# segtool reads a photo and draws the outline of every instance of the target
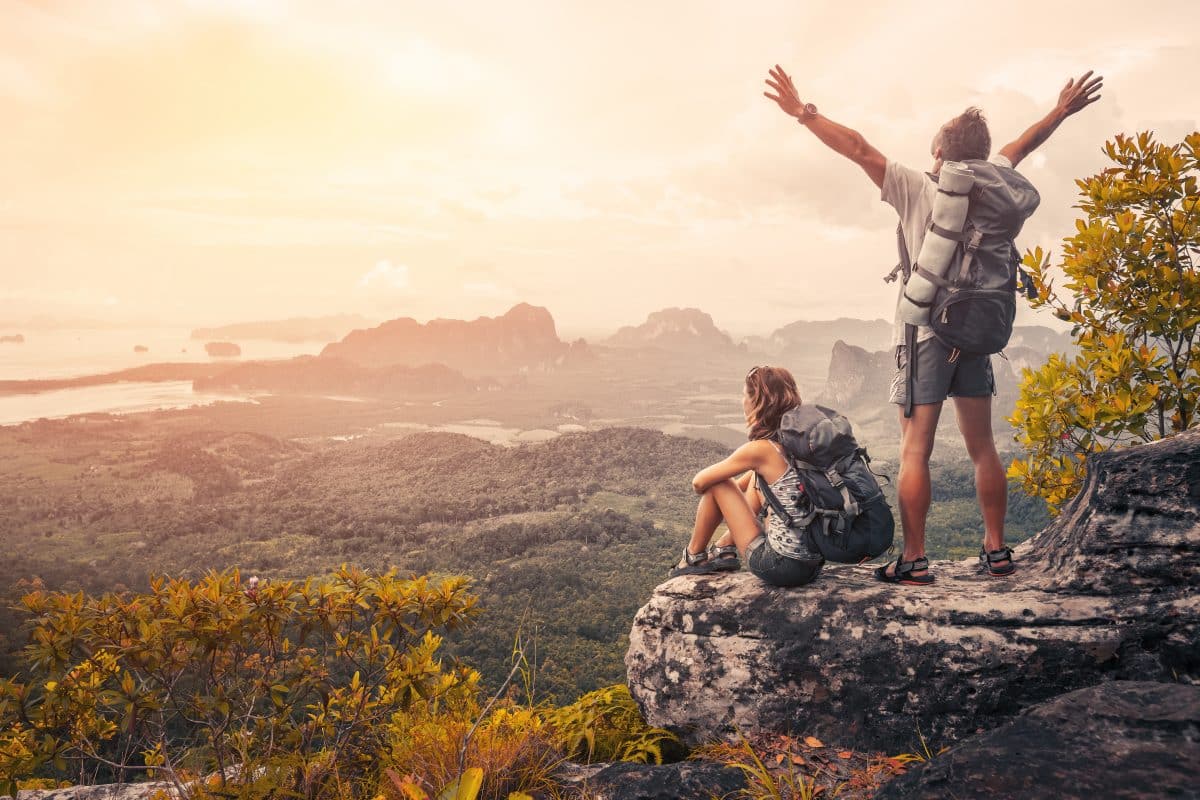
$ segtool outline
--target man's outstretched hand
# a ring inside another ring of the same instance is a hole
[[[801,101],[791,79],[777,63],[769,72],[770,76],[765,82],[777,93],[763,92],[764,96],[776,102],[783,111],[791,116],[799,118],[803,115],[804,105]]]
[[[1061,91],[1056,108],[1063,118],[1075,114],[1087,106],[1099,100],[1101,96],[1099,92],[1103,85],[1103,76],[1092,77],[1093,71],[1089,70],[1077,79],[1070,79]]]
[[[1016,139],[1001,149],[1000,154],[1008,158],[1013,168],[1050,137],[1065,119],[1099,100],[1101,96],[1099,92],[1103,84],[1103,76],[1093,76],[1093,71],[1089,70],[1076,79],[1070,79],[1062,89],[1056,106],[1042,119],[1036,122]]]

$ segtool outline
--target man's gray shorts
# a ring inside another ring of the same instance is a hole
[[[913,398],[914,404],[926,404],[942,402],[948,397],[957,396],[964,397],[995,395],[995,383],[989,355],[959,355],[955,361],[951,361],[952,349],[934,337],[916,343],[917,356]],[[907,401],[906,380],[907,349],[903,344],[896,347],[897,371],[891,386],[890,402],[901,405]]]

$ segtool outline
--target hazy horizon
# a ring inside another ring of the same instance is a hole
[[[0,335],[41,330],[120,330],[135,331],[149,329],[166,329],[175,330],[225,327],[229,325],[281,322],[305,317],[266,319],[244,319],[217,325],[196,325],[158,321],[136,321],[128,323],[81,318],[56,320],[48,317],[38,320],[32,317],[22,321],[0,319]],[[882,316],[872,318],[837,316],[825,318],[800,318],[764,329],[729,329],[717,324],[717,328],[730,335],[735,341],[752,337],[765,337],[788,325],[796,323],[830,323],[837,322],[892,323]],[[552,309],[547,309],[553,318],[559,339],[568,340],[581,337],[593,341],[610,337],[621,328],[629,326],[635,327],[646,323],[646,318],[627,323],[618,323],[611,327],[588,329],[564,328]],[[1042,327],[1058,332],[1069,330],[1071,326],[1052,317],[1044,319],[1040,317],[1017,323],[1018,327]],[[511,308],[493,315],[478,315],[467,317],[450,317],[440,316],[414,319],[423,325],[434,319],[450,319],[470,321],[503,315]],[[391,320],[367,318],[368,327],[375,327]],[[332,312],[323,316],[348,316],[349,313]],[[680,309],[655,309],[651,313]]]
[[[799,319],[891,319],[896,288],[879,280],[895,261],[892,213],[857,167],[831,153],[762,96],[767,67],[778,62],[791,72],[801,93],[832,119],[858,129],[889,157],[925,169],[930,137],[942,121],[974,103],[986,110],[997,149],[1050,109],[1065,79],[1092,68],[1106,77],[1103,100],[1063,126],[1022,168],[1041,190],[1044,202],[1017,244],[1055,248],[1075,218],[1073,180],[1103,167],[1101,145],[1116,133],[1152,129],[1169,141],[1199,127],[1200,88],[1160,77],[1197,72],[1200,40],[1187,2],[1149,3],[1131,20],[1117,3],[1091,3],[1086,14],[1025,1],[988,11],[940,0],[913,7],[798,8],[790,4],[611,4],[602,10],[540,2],[473,7],[371,2],[346,10],[312,2],[117,0],[86,4],[7,3],[0,33],[0,110],[9,127],[0,162],[10,194],[0,205],[0,249],[6,260],[0,322],[42,315],[200,327],[251,321],[357,313],[375,320],[496,317],[521,301],[549,308],[562,336],[604,335],[667,307],[697,307],[734,336],[762,334]],[[1022,307],[1018,324],[1056,325]],[[914,58],[913,42],[938,42],[938,49]]]

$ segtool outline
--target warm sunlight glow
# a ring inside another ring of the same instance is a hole
[[[480,73],[478,66],[465,56],[452,54],[426,41],[420,40],[407,40],[387,55],[385,61],[385,73],[389,82],[402,94],[422,94],[437,97],[465,91],[470,85],[479,81]]]
[[[891,263],[890,212],[854,165],[827,157],[815,140],[760,94],[768,65],[787,64],[804,94],[833,119],[858,128],[887,156],[925,169],[929,137],[945,119],[972,102],[985,108],[997,141],[1012,137],[1045,111],[1068,73],[1095,66],[1111,79],[1087,125],[1068,124],[1028,163],[1044,183],[1042,212],[1024,229],[1029,241],[1050,241],[1071,224],[1072,180],[1101,164],[1100,143],[1114,131],[1149,124],[1170,140],[1195,127],[1196,87],[1156,77],[1196,71],[1195,32],[1181,27],[1110,25],[1100,3],[1088,16],[1029,3],[1000,16],[941,0],[920,15],[966,30],[985,17],[993,36],[948,41],[937,59],[912,58],[905,47],[926,30],[907,9],[882,2],[853,10],[779,2],[738,14],[717,3],[595,10],[571,4],[460,7],[371,1],[349,10],[325,3],[226,0],[216,3],[112,0],[101,5],[10,2],[0,12],[0,116],[6,124],[0,167],[8,194],[0,203],[0,249],[8,264],[0,291],[0,319],[19,323],[31,316],[197,324],[339,312],[406,314],[422,319],[503,313],[513,298],[550,307],[566,332],[609,331],[665,307],[700,307],[735,333],[763,333],[802,316],[887,317],[895,297],[879,277]],[[359,285],[361,277],[386,262],[404,270],[379,273],[385,299]]]

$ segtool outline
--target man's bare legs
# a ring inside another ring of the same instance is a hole
[[[984,523],[984,548],[989,551],[1000,550],[1004,545],[1004,526],[1007,503],[1007,478],[996,449],[991,424],[991,395],[976,397],[953,397],[960,431],[974,467],[977,496]],[[1002,567],[1009,563],[1008,558],[993,564]]]
[[[925,555],[925,524],[931,501],[931,493],[929,463],[942,405],[942,403],[914,404],[911,418],[905,418],[903,407],[899,409],[901,432],[900,460],[897,494],[904,540],[902,561],[909,562]],[[912,575],[919,576],[927,574],[927,569],[913,570]],[[888,569],[888,575],[894,575],[895,566]]]

